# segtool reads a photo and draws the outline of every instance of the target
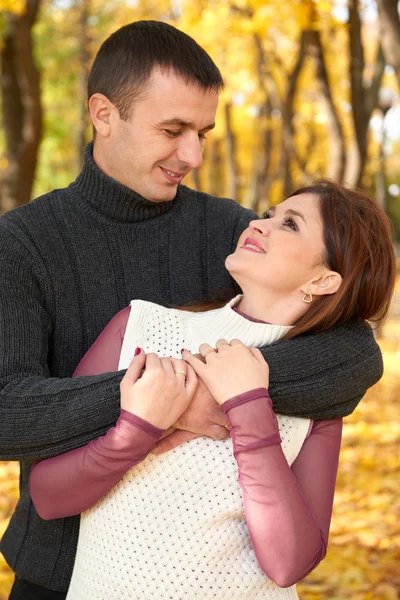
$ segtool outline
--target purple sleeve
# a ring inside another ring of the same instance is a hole
[[[73,377],[89,375],[93,375],[117,371],[124,336],[130,312],[130,305],[118,312],[108,324],[89,349],[83,357],[75,370]]]
[[[325,556],[331,518],[341,439],[342,419],[314,422],[310,433],[306,439],[296,460],[290,469],[282,450],[277,421],[267,390],[262,387],[230,399],[222,405],[231,423],[231,433],[239,474],[239,481],[243,494],[247,524],[255,553],[261,568],[278,586],[287,587],[298,582],[314,569]]]
[[[122,409],[121,414],[115,426],[104,435],[85,446],[55,457],[41,461],[33,467],[30,478],[30,491],[32,499],[39,516],[46,520],[76,515],[92,506],[99,500],[119,481],[130,468],[142,461],[161,436],[163,431],[140,418]]]
[[[85,446],[55,457],[41,461],[33,467],[30,478],[30,493],[37,512],[44,519],[60,518],[78,514],[92,506],[106,494],[124,475],[132,467],[142,461],[164,432],[125,410],[121,410],[121,414],[115,426],[104,435]],[[122,343],[130,311],[130,306],[119,312],[109,323],[82,359],[74,373],[74,377],[90,375],[117,370]]]

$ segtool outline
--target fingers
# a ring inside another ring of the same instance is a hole
[[[146,355],[142,348],[137,350],[141,350],[132,360],[121,382],[121,387],[130,386],[138,380],[142,373],[146,360]]]
[[[224,339],[218,339],[216,343],[216,348],[219,352],[229,347],[229,343]]]
[[[187,365],[184,360],[181,359],[171,358],[171,362],[175,376],[184,384],[187,376]]]
[[[214,439],[215,440],[221,440],[225,439],[230,436],[230,431],[223,426],[215,425],[211,425],[206,432],[205,435]],[[226,422],[226,417],[225,420]]]
[[[244,346],[244,344],[238,339],[233,339],[232,341],[231,339],[230,345],[233,346],[240,346],[238,345]]]
[[[146,354],[146,360],[145,367],[146,371],[156,370],[158,369],[162,369],[161,359],[159,358],[157,354],[153,353],[148,353],[150,354]]]
[[[193,396],[197,387],[198,381],[198,379],[196,373],[192,367],[188,364],[186,366],[187,371],[186,374],[186,379],[185,383],[187,395],[191,398]]]
[[[192,354],[187,350],[183,350],[182,353],[182,357],[186,363],[188,363],[194,370],[197,374],[201,376],[201,372],[202,373],[205,366],[206,366],[204,362]]]
[[[187,441],[200,437],[201,434],[194,433],[187,431],[181,430],[177,430],[167,437],[160,440],[154,447],[151,451],[152,454],[158,455],[173,449],[178,446]]]
[[[249,348],[249,350],[254,358],[261,364],[267,364],[260,350],[256,348]]]
[[[173,363],[171,358],[163,357],[160,360],[161,366],[164,372],[171,377],[175,375],[175,371]]]
[[[205,359],[206,359],[209,354],[215,353],[215,349],[209,344],[208,343],[204,343],[199,346],[199,352],[201,356]]]

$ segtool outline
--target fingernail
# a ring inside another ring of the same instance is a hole
[[[182,353],[186,350],[184,348],[179,351]]]
[[[141,349],[142,348],[138,347],[135,349],[134,356],[140,355],[139,354],[141,353]]]

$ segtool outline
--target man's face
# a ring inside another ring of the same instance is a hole
[[[169,201],[175,197],[178,186],[182,180],[192,169],[201,166],[206,133],[214,127],[215,118],[218,102],[218,93],[212,89],[204,90],[194,84],[188,84],[173,72],[163,73],[158,69],[153,72],[144,98],[134,102],[130,121],[123,121],[118,117],[114,118],[110,134],[100,146],[95,142],[95,159],[99,166],[105,173],[149,200],[155,202]]]

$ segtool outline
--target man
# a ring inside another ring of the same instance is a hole
[[[89,79],[89,109],[95,132],[94,143],[87,147],[84,170],[68,188],[54,191],[0,219],[0,349],[2,353],[0,408],[0,458],[21,461],[21,497],[0,547],[17,578],[10,599],[64,598],[71,575],[79,526],[78,517],[45,522],[37,516],[29,497],[28,484],[31,463],[80,446],[101,435],[116,421],[119,413],[119,386],[123,372],[71,379],[75,366],[110,319],[134,297],[179,307],[190,302],[232,297],[238,292],[224,268],[224,258],[232,252],[239,235],[255,215],[229,200],[215,198],[186,188],[180,183],[190,170],[201,165],[206,135],[214,126],[219,91],[224,81],[210,57],[188,36],[166,24],[146,20],[123,27],[104,42],[94,62]],[[350,414],[368,387],[382,376],[381,355],[369,328],[361,323],[313,337],[313,344],[301,337],[262,349],[271,373],[270,391],[276,411],[315,418],[329,418]],[[182,429],[220,439],[226,435],[225,418],[204,392],[176,425]]]

